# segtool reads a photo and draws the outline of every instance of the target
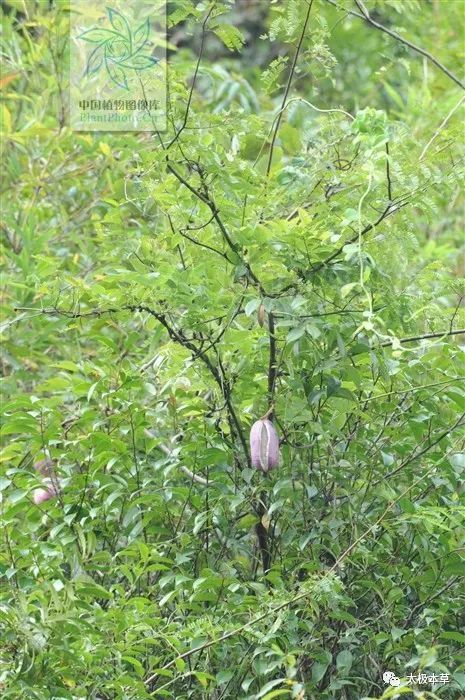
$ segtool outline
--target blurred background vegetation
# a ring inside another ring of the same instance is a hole
[[[73,132],[66,124],[68,5],[46,0],[2,0],[2,124],[2,450],[0,678],[2,697],[14,700],[184,698],[269,700],[278,697],[354,700],[405,695],[455,700],[465,693],[464,540],[464,393],[465,263],[463,164],[464,2],[431,0],[313,1],[305,32],[307,1],[167,2],[169,87],[168,133]],[[251,424],[271,408],[281,441],[281,467],[267,477],[250,467],[246,436]],[[62,486],[59,497],[37,506],[32,499],[41,479],[32,464],[49,456]],[[408,673],[448,674],[449,683],[407,686]],[[422,54],[358,17],[368,11],[371,20],[422,49]],[[387,688],[381,676],[388,669],[404,680],[402,688]],[[272,141],[282,104],[287,105]],[[267,323],[257,323],[261,305]]]

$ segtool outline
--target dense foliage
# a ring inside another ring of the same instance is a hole
[[[236,2],[169,2],[169,130],[164,133],[73,133],[65,123],[67,16],[65,3],[8,0],[3,5],[3,213],[3,406],[0,684],[3,699],[139,699],[151,697],[220,699],[429,697],[455,700],[465,694],[465,439],[465,310],[463,218],[463,4],[433,0]],[[266,474],[251,467],[248,434],[254,421],[270,417],[280,437],[281,466]],[[62,487],[57,497],[35,505],[33,495],[42,480],[33,463],[49,457]],[[408,675],[448,673],[449,683],[408,684]],[[399,688],[385,685],[382,672],[391,670],[402,680]]]

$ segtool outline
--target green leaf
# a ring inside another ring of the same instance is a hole
[[[439,637],[442,639],[451,640],[456,641],[462,644],[465,644],[465,634],[462,633],[457,631],[445,631],[440,633]]]
[[[381,450],[382,461],[383,461],[384,466],[389,467],[393,465],[395,461],[395,459],[393,455],[385,452]]]
[[[77,38],[92,43],[103,44],[112,39],[118,38],[118,34],[110,30],[102,28],[101,29],[94,28],[87,30],[77,36]]]
[[[133,37],[133,53],[140,51],[144,46],[148,39],[150,28],[150,23],[148,17],[135,31]]]
[[[315,661],[312,667],[312,682],[315,684],[319,683],[325,674],[329,666],[329,662],[321,662]]]
[[[115,84],[127,90],[129,89],[127,79],[125,72],[123,68],[114,63],[112,59],[108,57],[105,52],[105,62],[106,68],[111,79]]]
[[[110,600],[112,597],[111,593],[107,591],[104,587],[96,583],[85,582],[87,583],[76,583],[76,590],[79,595],[88,596],[92,598],[101,598],[105,600]]]
[[[264,696],[262,696],[262,700],[273,700],[271,699],[277,697],[281,696],[281,697],[285,695],[288,696],[290,695],[291,691],[290,689],[279,689],[271,691]]]
[[[353,658],[352,653],[348,650],[343,650],[337,654],[336,661],[336,666],[339,671],[343,670],[344,671],[348,672],[351,667],[353,662]]]
[[[142,54],[138,54],[138,55],[130,57],[129,59],[122,61],[118,61],[118,65],[124,68],[132,69],[137,70],[144,70],[149,68],[153,68],[158,61],[159,60],[154,57]]]
[[[129,25],[126,19],[123,14],[116,10],[112,8],[107,8],[108,15],[113,28],[117,33],[121,35],[127,39],[130,39],[131,33]]]
[[[216,681],[218,685],[222,685],[228,683],[232,679],[234,675],[232,671],[225,670],[217,673],[216,677]]]
[[[101,45],[99,45],[89,54],[87,62],[86,70],[87,74],[91,75],[97,72],[101,67],[103,63],[104,55],[103,49]]]
[[[140,661],[134,657],[128,655],[124,655],[120,658],[128,663],[133,667],[138,677],[143,678],[145,671],[144,673],[144,668]]]
[[[288,334],[286,340],[286,342],[290,343],[295,341],[301,338],[305,333],[305,327],[298,327],[291,329]]]
[[[221,40],[229,50],[234,51],[239,50],[245,42],[244,37],[241,31],[236,26],[228,24],[222,24],[214,28],[214,32]]]
[[[250,316],[257,311],[261,303],[260,299],[256,298],[253,298],[255,299],[251,299],[246,305],[245,308],[245,312],[247,316]]]
[[[6,489],[12,482],[11,480],[3,477],[0,477],[0,491],[2,491]]]

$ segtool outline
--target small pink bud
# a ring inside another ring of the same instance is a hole
[[[38,505],[57,496],[59,489],[59,484],[54,471],[54,463],[50,458],[46,458],[34,463],[34,467],[39,474],[41,475],[44,488],[35,489],[33,495],[34,504]]]
[[[53,467],[53,461],[47,458],[34,463],[34,467],[41,475],[46,477],[49,476]]]
[[[51,487],[48,489],[41,488],[34,490],[33,499],[35,504],[38,505],[56,496],[56,491],[54,487]]]
[[[250,433],[250,442],[252,466],[259,469],[265,473],[277,467],[279,460],[279,439],[275,429],[270,420],[266,419],[260,419],[253,424]]]

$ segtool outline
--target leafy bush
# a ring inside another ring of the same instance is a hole
[[[2,639],[0,671],[3,699],[214,698],[387,698],[402,693],[455,700],[465,690],[464,535],[465,404],[464,375],[463,197],[459,52],[462,38],[459,3],[400,2],[341,3],[371,21],[345,13],[331,3],[289,0],[258,11],[252,28],[246,26],[248,2],[213,4],[187,2],[169,3],[170,36],[180,45],[171,57],[168,133],[73,133],[64,123],[63,63],[66,44],[66,13],[60,3],[4,2],[4,47],[8,68],[2,80],[5,176],[3,219],[3,404],[1,596]],[[265,475],[251,467],[247,432],[264,415],[272,419],[280,437],[281,467]],[[33,463],[50,456],[61,490],[56,498],[34,506],[33,493],[42,483]],[[408,674],[449,674],[449,683],[408,686]],[[383,672],[390,670],[402,679],[402,687],[385,687]],[[403,37],[429,53],[421,55],[403,43]]]

